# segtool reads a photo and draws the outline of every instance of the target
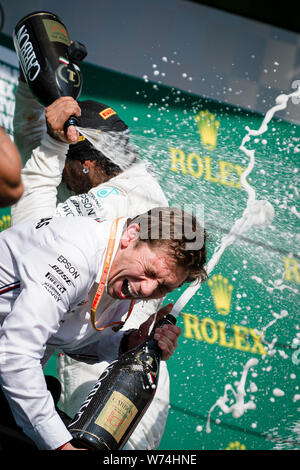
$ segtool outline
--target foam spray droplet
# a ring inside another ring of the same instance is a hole
[[[242,416],[247,410],[253,410],[257,407],[252,400],[245,402],[245,385],[248,372],[250,368],[255,366],[258,364],[258,360],[255,358],[251,358],[244,367],[242,374],[241,379],[237,386],[236,391],[231,384],[226,384],[224,390],[224,395],[218,399],[209,411],[207,423],[206,428],[206,432],[209,433],[211,432],[210,423],[210,417],[214,409],[218,406],[223,412],[227,414],[231,413],[234,418],[238,418]],[[230,406],[226,404],[229,401],[228,392],[231,391],[235,399],[235,403]]]
[[[247,205],[242,217],[235,222],[229,233],[221,241],[207,265],[206,270],[209,275],[218,263],[225,249],[229,246],[241,235],[252,227],[266,228],[273,222],[275,212],[273,206],[266,200],[257,200],[255,189],[248,183],[247,178],[253,169],[255,162],[255,151],[246,147],[246,143],[250,142],[251,136],[257,137],[267,131],[269,123],[276,112],[285,109],[290,98],[295,97],[300,98],[300,86],[296,91],[288,95],[282,94],[276,98],[276,105],[267,112],[259,129],[257,130],[252,130],[248,127],[246,127],[247,134],[243,138],[240,148],[249,158],[249,162],[247,168],[242,174],[240,178],[241,185],[248,195]],[[171,313],[176,317],[201,286],[197,280],[190,285],[181,295],[175,304]]]

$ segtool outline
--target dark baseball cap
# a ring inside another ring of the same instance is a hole
[[[81,115],[78,119],[78,127],[89,129],[93,129],[117,135],[120,133],[120,139],[125,149],[129,142],[129,128],[113,109],[105,104],[90,100],[85,101],[77,101],[81,109]],[[77,143],[69,145],[67,157],[70,158],[83,161],[96,159],[100,157],[107,156],[93,146],[84,136],[80,135]]]

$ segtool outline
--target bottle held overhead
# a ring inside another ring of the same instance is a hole
[[[47,107],[54,101],[62,96],[70,96],[76,99],[79,97],[82,87],[82,77],[79,63],[86,57],[87,53],[85,46],[77,41],[71,42],[66,26],[64,24],[57,15],[47,12],[33,12],[20,20],[14,29],[13,34],[14,46],[17,53],[21,69],[28,85],[32,92],[42,105]],[[76,125],[76,120],[71,123]]]

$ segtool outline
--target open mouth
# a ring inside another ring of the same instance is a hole
[[[126,278],[123,282],[121,290],[121,296],[124,298],[135,298],[137,297],[135,293],[133,291],[128,280]]]

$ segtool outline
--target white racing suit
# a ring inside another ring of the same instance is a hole
[[[35,442],[39,449],[55,449],[71,439],[71,435],[63,423],[56,410],[51,394],[47,389],[42,366],[55,350],[71,354],[83,355],[95,361],[103,360],[109,362],[117,357],[120,341],[123,335],[122,331],[112,333],[108,327],[100,332],[94,329],[90,320],[90,300],[94,297],[102,272],[110,232],[111,220],[100,223],[96,219],[72,217],[68,218],[60,217],[27,222],[8,229],[0,234],[0,384],[8,400],[17,423],[30,438]],[[102,308],[97,311],[96,320],[99,328],[113,321],[120,321],[127,313],[131,301],[114,299],[105,292],[101,300]],[[122,218],[119,222],[113,255],[115,256],[126,219]]]
[[[57,188],[60,184],[68,146],[51,138],[45,132],[44,110],[32,96],[27,86],[21,81],[16,93],[16,107],[14,120],[15,142],[19,147],[25,162],[31,154],[30,143],[32,135],[36,147],[22,172],[22,176],[25,189],[23,197],[12,209],[12,223],[15,224],[38,217],[65,216],[82,216],[97,217],[103,220],[122,216],[131,217],[158,206],[168,206],[168,202],[155,178],[151,174],[144,163],[140,161],[107,182],[91,189],[88,193],[70,197],[63,203],[57,205]],[[58,354],[57,359],[57,374],[62,386],[60,408],[71,417],[75,414],[95,382],[109,362],[103,361],[99,364],[89,365],[78,362],[63,354]],[[169,377],[166,362],[161,362],[158,387],[153,401],[127,443],[125,449],[149,450],[158,448],[163,433],[168,413],[169,399]],[[159,308],[159,304],[156,300],[149,302],[142,302],[136,305],[129,320],[122,329],[136,328]]]

